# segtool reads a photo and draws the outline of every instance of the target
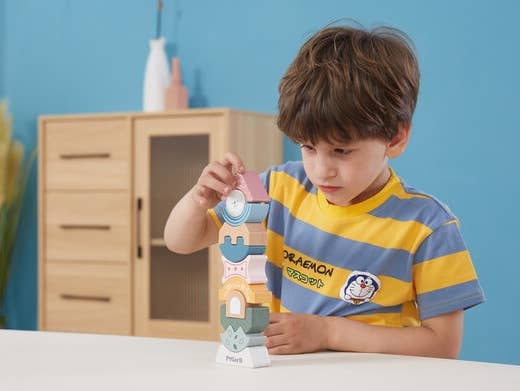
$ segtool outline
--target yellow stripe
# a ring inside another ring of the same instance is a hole
[[[217,228],[218,231],[222,226],[223,225],[219,218],[214,210],[215,209],[211,209],[207,211],[210,217],[211,217]]]
[[[351,219],[351,223],[345,224],[345,220],[337,219],[323,218],[323,214],[320,210],[316,199],[316,195],[306,192],[303,186],[294,178],[283,172],[274,172],[271,179],[275,181],[284,181],[288,186],[271,186],[272,192],[271,197],[285,206],[289,208],[291,214],[300,220],[328,233],[359,242],[372,244],[384,248],[400,249],[409,252],[414,253],[422,241],[432,232],[430,228],[416,221],[400,221],[392,219],[385,219],[365,214]]]
[[[473,280],[477,278],[469,253],[465,250],[419,263],[413,267],[414,278],[417,294],[425,293],[463,283]]]
[[[382,326],[397,327],[402,327],[401,318],[401,313],[376,313],[378,314],[358,315],[354,315],[346,316],[346,318],[353,320],[358,321],[372,325]]]
[[[406,191],[404,187],[403,187],[401,183],[400,185],[394,194],[397,197],[401,199],[405,199],[420,198],[434,200],[429,196],[424,194],[420,194],[410,193]]]
[[[398,327],[409,326],[413,326],[417,327],[421,324],[417,317],[414,319],[404,319],[400,313],[375,313],[377,314],[359,315],[350,315],[344,317],[349,319],[362,322],[367,324],[381,326]],[[271,311],[274,312],[289,313],[291,311],[281,305],[279,299],[273,299],[277,304],[278,311]]]
[[[272,263],[279,268],[283,267],[282,266],[283,259],[284,239],[283,237],[268,229],[267,232],[267,239],[266,254],[268,261]]]
[[[346,281],[352,270],[347,269],[314,259],[286,245],[284,247],[283,237],[268,229],[268,236],[270,240],[266,253],[268,260],[278,267],[283,268],[283,277],[303,287],[325,296],[336,299],[340,297],[340,291]],[[381,285],[380,289],[371,301],[376,304],[384,306],[389,306],[398,305],[406,301],[413,300],[414,296],[411,282],[407,282],[391,277],[382,275],[378,275]],[[294,260],[301,258],[312,263],[319,265],[324,265],[328,270],[333,269],[332,276],[308,269],[299,264],[292,262],[288,259],[284,259],[284,249],[289,253],[294,253]]]
[[[290,312],[286,310],[284,311],[281,310],[281,306],[280,299],[276,298],[273,294],[271,302],[266,305],[270,308],[270,312]]]

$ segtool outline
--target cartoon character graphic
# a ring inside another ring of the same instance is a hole
[[[370,301],[378,291],[381,286],[380,280],[374,275],[368,272],[358,271],[353,271],[347,278],[345,283],[340,290],[340,297],[347,302],[356,305],[362,304]]]

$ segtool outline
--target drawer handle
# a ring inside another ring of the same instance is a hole
[[[60,154],[60,158],[63,159],[101,159],[110,158],[111,154],[109,153],[88,153],[84,154]]]
[[[110,230],[112,226],[108,225],[90,225],[70,224],[63,224],[59,226],[61,227],[59,228],[66,230]]]
[[[136,209],[137,217],[137,224],[136,222],[137,230],[137,234],[136,232],[137,238],[137,257],[140,258],[142,257],[141,233],[141,212],[143,205],[143,201],[141,197],[137,198],[137,211]]]
[[[111,298],[110,297],[102,296],[91,296],[83,295],[65,294],[61,294],[60,297],[65,300],[74,300],[89,301],[106,302],[110,302]]]

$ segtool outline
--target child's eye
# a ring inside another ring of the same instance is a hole
[[[334,152],[341,155],[347,155],[351,153],[353,151],[349,149],[337,148],[333,150],[335,151]]]
[[[314,147],[310,145],[304,144],[300,144],[300,147],[305,150],[309,151],[313,151],[314,149]]]

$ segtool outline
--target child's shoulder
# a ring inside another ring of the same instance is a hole
[[[423,224],[434,230],[449,222],[458,221],[456,216],[447,205],[436,197],[426,192],[417,189],[406,184],[403,180],[399,178],[399,186],[391,197],[390,197],[378,208],[373,213],[381,217],[394,218],[398,220],[414,220]]]
[[[270,183],[274,180],[278,186],[285,184],[292,181],[297,181],[309,191],[312,189],[312,185],[305,172],[302,161],[289,161],[282,164],[271,167],[261,174],[261,177],[268,188]]]

